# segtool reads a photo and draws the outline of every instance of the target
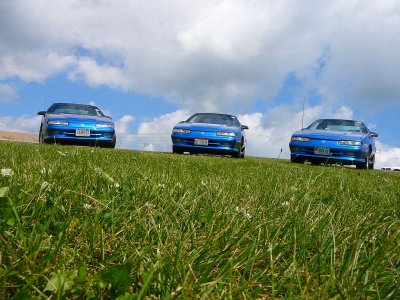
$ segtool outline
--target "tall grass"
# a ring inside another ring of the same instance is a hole
[[[0,142],[0,169],[11,169],[14,174],[0,175],[0,298],[86,298],[90,299],[197,298],[261,298],[330,298],[383,299],[400,298],[400,208],[400,174],[380,171],[368,171],[334,167],[292,165],[288,161],[256,158],[234,159],[223,157],[178,155],[95,148]]]

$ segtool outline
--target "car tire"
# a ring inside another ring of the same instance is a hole
[[[368,159],[367,157],[364,163],[357,163],[356,166],[357,169],[370,169],[369,157]]]
[[[292,163],[296,163],[300,164],[304,163],[304,159],[299,157],[298,155],[291,155],[291,158],[290,159]]]
[[[245,155],[245,148],[243,148],[241,152],[240,158],[244,159]]]
[[[41,142],[42,144],[45,143],[43,130],[41,125],[39,132],[38,140],[40,144]]]
[[[116,138],[114,135],[112,142],[107,146],[110,148],[115,148],[116,144]]]
[[[110,148],[115,148],[116,144],[116,136],[114,135],[113,139],[110,145]]]
[[[244,148],[238,152],[234,152],[231,156],[235,158],[244,158],[245,156],[245,148]]]
[[[240,144],[240,147],[238,152],[234,152],[232,155],[233,157],[238,158],[244,158],[245,156],[245,147],[242,148],[243,145],[244,147],[244,141],[243,138]]]
[[[101,144],[95,145],[95,147],[108,148],[113,148],[111,149],[115,148],[116,144],[116,137],[114,136],[112,141],[110,142],[104,142]]]
[[[367,163],[359,163],[357,164],[356,165],[356,169],[367,169]]]
[[[374,168],[375,159],[375,155],[373,155],[372,158],[370,156],[370,162],[368,168],[368,169],[373,170]]]
[[[374,169],[374,165],[375,159],[374,155],[371,159],[371,149],[369,153],[368,152],[368,157],[366,158],[364,163],[358,164],[356,164],[356,168],[359,169],[365,169],[370,170]]]
[[[174,146],[172,148],[172,153],[175,154],[183,154],[183,151],[180,149]]]

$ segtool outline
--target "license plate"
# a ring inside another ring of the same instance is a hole
[[[195,145],[208,146],[208,139],[195,139],[194,142]]]
[[[88,129],[76,129],[76,134],[74,135],[78,136],[89,137],[90,135],[90,130]]]
[[[321,147],[319,146],[314,148],[314,154],[319,155],[328,155],[332,154],[330,152],[330,148],[326,147]]]

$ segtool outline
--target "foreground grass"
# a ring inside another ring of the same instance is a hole
[[[400,220],[400,178],[398,173],[300,165],[293,165],[285,161],[250,158],[242,160],[221,157],[191,156],[104,149],[0,142],[0,169],[12,169],[0,176],[0,298],[118,298],[122,299],[163,298],[373,298],[400,298]]]

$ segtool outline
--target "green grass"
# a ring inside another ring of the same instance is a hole
[[[306,298],[331,299],[385,299],[400,298],[400,176],[396,172],[368,171],[343,168],[291,164],[287,161],[256,158],[235,159],[223,157],[178,155],[107,149],[0,142],[0,169],[10,168],[14,174],[10,176],[0,175],[0,299],[14,298],[126,299],[167,298],[238,299]]]

